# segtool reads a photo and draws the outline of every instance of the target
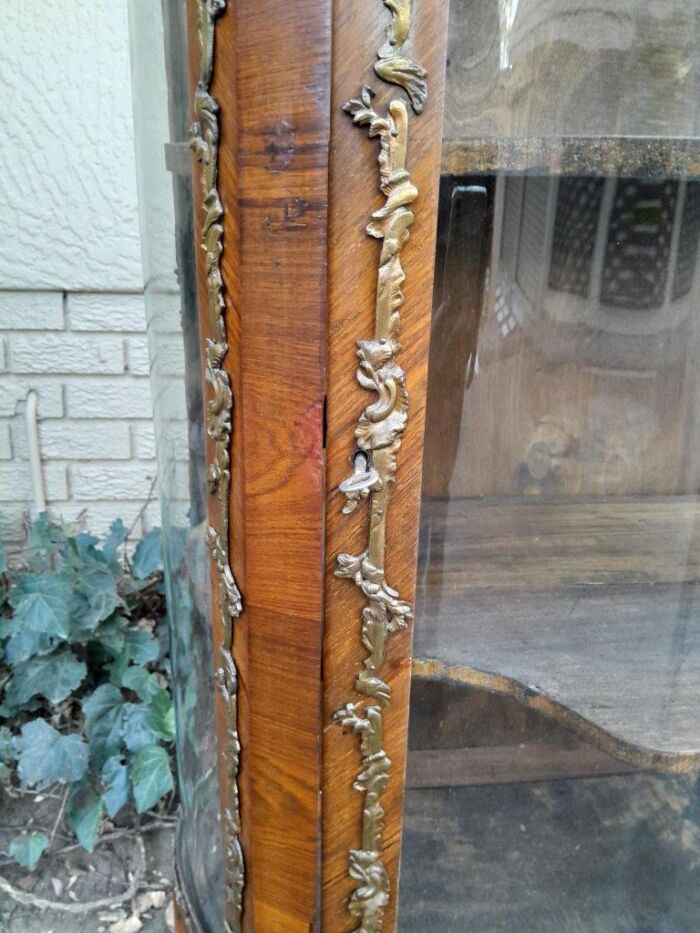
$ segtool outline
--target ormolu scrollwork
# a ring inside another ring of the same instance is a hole
[[[377,75],[384,81],[401,86],[408,94],[415,113],[421,113],[427,100],[426,70],[418,63],[403,54],[403,46],[409,35],[411,16],[411,0],[382,0],[392,15],[392,21],[387,30],[385,43],[378,51],[374,68]]]
[[[355,690],[372,702],[364,708],[350,702],[335,713],[334,720],[360,737],[362,768],[353,787],[364,794],[361,846],[349,851],[349,875],[356,884],[347,908],[359,922],[356,933],[378,933],[382,928],[385,909],[390,899],[390,879],[384,862],[382,838],[385,812],[381,801],[390,776],[391,761],[383,746],[383,710],[391,701],[390,685],[382,677],[388,635],[407,626],[412,616],[412,609],[387,582],[385,575],[386,532],[390,498],[397,471],[397,458],[408,417],[408,394],[404,372],[398,362],[400,315],[405,277],[401,262],[401,251],[409,237],[409,229],[414,217],[411,206],[419,194],[406,167],[408,136],[408,110],[402,99],[391,100],[386,115],[379,115],[372,107],[372,90],[364,85],[359,96],[343,105],[355,124],[368,127],[369,137],[379,139],[379,184],[386,201],[371,217],[365,231],[381,241],[377,276],[374,337],[358,341],[358,381],[362,387],[376,395],[361,413],[355,432],[356,446],[352,473],[339,487],[347,500],[342,512],[353,512],[364,499],[369,501],[368,547],[359,555],[339,554],[335,575],[353,580],[367,600],[362,612],[361,641],[366,654],[355,680]],[[411,24],[409,0],[383,0],[393,14],[385,45],[374,68],[381,77],[405,88],[416,112],[421,112],[426,99],[425,70],[400,54]]]
[[[345,707],[335,713],[335,719],[342,727],[351,729],[359,736],[363,763],[363,767],[354,784],[355,789],[365,793],[363,812],[362,847],[349,852],[349,875],[357,883],[349,901],[348,910],[361,922],[358,931],[369,933],[381,930],[384,910],[389,902],[390,892],[389,878],[381,856],[384,813],[381,799],[389,779],[391,761],[382,746],[382,710],[380,706],[371,706],[359,712],[354,704],[348,703]]]
[[[225,757],[227,773],[228,798],[224,810],[226,901],[226,933],[238,933],[241,928],[241,909],[244,874],[243,856],[240,844],[240,810],[237,785],[240,751],[237,726],[237,672],[232,653],[233,622],[241,613],[241,599],[230,564],[229,533],[230,456],[233,399],[229,377],[223,365],[228,349],[225,316],[226,301],[220,263],[223,247],[223,208],[218,189],[218,154],[219,134],[218,105],[210,92],[214,62],[216,20],[225,8],[226,0],[197,0],[197,25],[201,51],[201,66],[194,99],[196,120],[192,132],[192,146],[201,166],[204,217],[201,234],[205,255],[207,316],[210,335],[205,339],[206,378],[210,388],[206,414],[207,432],[212,441],[212,450],[207,475],[210,495],[215,498],[214,518],[208,529],[207,540],[216,569],[222,634],[218,649],[220,660],[216,675],[225,706],[227,719]]]

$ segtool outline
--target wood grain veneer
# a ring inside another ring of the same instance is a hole
[[[242,748],[239,780],[246,879],[243,917],[244,929],[286,933],[311,930],[318,915],[321,666],[324,535],[324,487],[323,416],[325,389],[326,254],[329,127],[330,1],[310,5],[299,0],[239,0],[228,4],[217,25],[213,94],[220,106],[219,189],[225,212],[222,269],[227,296],[226,323],[230,350],[225,360],[234,393],[230,544],[233,568],[243,596],[244,610],[234,629],[234,654],[239,673],[239,730]],[[192,55],[199,55],[195,31],[190,28]]]
[[[383,202],[378,187],[377,144],[356,128],[341,107],[366,82],[377,92],[374,108],[382,113],[392,97],[405,97],[400,89],[383,84],[372,72],[377,49],[382,45],[390,16],[378,0],[334,4],[331,117],[332,133],[329,234],[327,499],[323,717],[324,731],[323,804],[323,929],[339,933],[356,929],[346,904],[354,883],[348,876],[348,851],[359,846],[363,796],[351,787],[362,765],[356,735],[343,733],[332,721],[332,713],[349,701],[361,699],[354,691],[354,681],[364,654],[360,639],[362,598],[357,588],[334,576],[336,557],[341,552],[361,553],[366,541],[366,509],[349,516],[340,514],[345,499],[336,488],[349,472],[357,419],[368,397],[356,382],[356,340],[372,336],[379,244],[364,232],[371,213]],[[421,116],[409,115],[408,168],[420,194],[412,207],[416,217],[401,258],[406,275],[398,361],[405,371],[410,399],[410,414],[400,453],[387,530],[386,579],[406,600],[413,601],[417,547],[417,527],[440,156],[446,5],[438,0],[424,0],[414,4],[407,52],[428,70],[428,102]],[[384,919],[384,930],[395,928],[410,678],[411,631],[391,635],[382,677],[391,687],[392,701],[384,716],[385,748],[392,761],[391,778],[381,800],[385,810],[384,860],[390,879],[391,895]]]

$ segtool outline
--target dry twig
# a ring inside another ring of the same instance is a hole
[[[17,903],[37,909],[41,911],[49,910],[76,915],[86,914],[96,910],[110,909],[119,906],[133,898],[139,890],[143,882],[146,868],[146,859],[145,848],[142,837],[137,835],[136,840],[140,855],[141,866],[130,879],[129,884],[125,891],[120,894],[84,902],[75,902],[53,901],[16,888],[0,875],[0,890]]]
[[[118,829],[111,832],[104,833],[96,840],[96,846],[122,838],[140,838],[143,833],[159,829],[172,829],[177,822],[177,817],[170,817],[166,816],[146,823],[137,828],[130,828]],[[44,858],[66,854],[84,848],[80,843],[71,843],[55,850],[47,849],[44,854]],[[0,868],[10,865],[16,864],[14,859],[0,859]]]

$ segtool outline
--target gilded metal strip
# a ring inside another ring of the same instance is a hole
[[[240,839],[240,809],[237,783],[240,753],[237,725],[237,672],[232,653],[233,624],[241,611],[241,597],[231,568],[229,550],[229,523],[230,457],[233,400],[229,377],[223,365],[228,349],[225,317],[226,301],[221,269],[221,257],[223,249],[223,208],[218,189],[218,155],[219,133],[218,104],[210,92],[214,63],[216,21],[225,8],[227,0],[197,0],[197,26],[201,52],[201,66],[194,97],[195,123],[192,130],[192,146],[200,164],[204,216],[201,233],[202,244],[205,254],[207,315],[210,334],[205,343],[206,379],[210,387],[210,396],[207,402],[206,427],[213,444],[207,475],[210,496],[214,497],[214,520],[208,529],[207,540],[216,569],[222,636],[217,648],[220,660],[216,675],[225,706],[227,719],[226,742],[223,752],[227,771],[227,799],[224,812],[226,907],[226,933],[240,932],[244,865]]]
[[[407,93],[414,111],[419,114],[423,111],[427,98],[426,70],[419,64],[403,54],[403,46],[408,37],[411,19],[411,0],[383,0],[385,6],[391,11],[392,19],[386,34],[386,42],[378,51],[374,69],[376,74],[384,81],[401,86]]]
[[[334,714],[334,720],[359,736],[363,764],[353,786],[364,795],[360,847],[349,851],[349,875],[356,884],[347,907],[359,923],[356,933],[376,933],[382,929],[385,909],[391,897],[390,884],[383,856],[384,809],[381,802],[391,774],[391,762],[383,746],[383,714],[391,699],[390,687],[382,678],[388,635],[407,626],[413,611],[385,579],[386,530],[391,494],[397,471],[397,458],[408,417],[408,396],[404,372],[397,360],[404,274],[400,259],[414,216],[410,206],[419,194],[406,167],[409,125],[408,108],[402,99],[392,100],[384,117],[372,109],[372,90],[363,85],[359,97],[348,101],[343,108],[358,126],[367,126],[369,138],[379,138],[379,185],[386,202],[374,212],[365,232],[381,241],[375,305],[375,329],[373,338],[358,341],[358,381],[363,388],[377,395],[364,409],[357,424],[353,474],[338,487],[347,499],[343,513],[353,512],[364,499],[369,502],[368,547],[359,555],[343,553],[337,557],[336,576],[353,580],[368,601],[362,611],[361,642],[367,653],[355,680],[355,691],[369,700],[369,706],[349,702]],[[427,97],[426,71],[402,53],[409,32],[411,13],[410,0],[382,0],[392,14],[386,44],[379,50],[375,71],[383,79],[404,88],[416,113],[421,113]]]

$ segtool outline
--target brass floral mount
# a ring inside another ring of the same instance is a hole
[[[227,770],[228,798],[224,812],[226,903],[226,933],[240,933],[244,865],[240,839],[240,809],[237,783],[240,753],[237,725],[237,672],[232,653],[233,622],[241,613],[241,597],[231,569],[229,550],[229,524],[230,458],[233,400],[229,377],[223,365],[228,349],[225,316],[226,302],[221,271],[221,257],[223,249],[223,208],[218,189],[218,148],[219,136],[218,105],[210,92],[213,71],[216,21],[225,8],[227,0],[197,0],[197,26],[201,52],[201,66],[194,97],[195,123],[192,130],[192,147],[200,164],[204,217],[201,233],[202,244],[205,254],[207,315],[210,334],[205,343],[206,378],[211,390],[206,412],[206,427],[213,444],[207,474],[210,495],[214,498],[214,521],[208,528],[207,539],[217,573],[222,634],[217,647],[221,661],[216,674],[226,710],[227,724],[224,754]]]
[[[392,19],[386,34],[387,41],[377,52],[377,61],[374,66],[375,73],[384,81],[401,86],[408,94],[414,111],[419,114],[423,111],[427,98],[426,70],[419,64],[404,55],[402,49],[409,35],[411,16],[411,0],[382,0],[392,14]]]
[[[369,138],[379,138],[379,183],[386,202],[373,213],[365,232],[381,241],[376,290],[374,337],[358,341],[358,382],[377,397],[362,411],[355,432],[356,445],[352,474],[338,487],[347,499],[342,512],[353,513],[364,499],[369,501],[368,548],[359,555],[343,553],[337,557],[336,576],[354,581],[368,601],[362,611],[361,642],[367,654],[355,679],[355,691],[372,702],[364,707],[350,701],[334,714],[334,720],[359,736],[363,766],[353,785],[364,794],[361,846],[349,851],[349,875],[356,884],[347,907],[359,923],[356,933],[377,933],[382,929],[385,909],[390,899],[390,883],[383,856],[384,809],[381,801],[390,777],[391,761],[383,746],[383,715],[392,698],[389,684],[382,677],[388,635],[408,626],[413,610],[386,581],[385,570],[387,517],[397,470],[397,457],[408,418],[408,395],[404,372],[397,360],[404,274],[400,259],[414,215],[410,207],[419,194],[406,167],[408,136],[408,110],[403,100],[393,99],[383,117],[372,109],[372,91],[368,86],[362,86],[359,97],[348,101],[343,108],[358,126],[367,126]],[[386,44],[379,50],[375,71],[384,80],[404,88],[415,112],[420,114],[427,99],[426,70],[403,54],[402,47],[409,34],[411,11],[410,0],[382,0],[392,14]]]

